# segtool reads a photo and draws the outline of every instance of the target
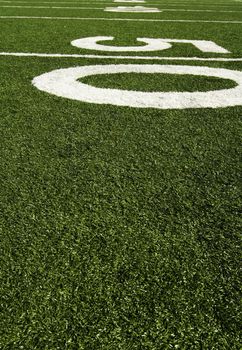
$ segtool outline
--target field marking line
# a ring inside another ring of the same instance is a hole
[[[49,20],[74,20],[87,21],[85,20],[92,21],[90,20],[99,21],[120,21],[141,22],[163,22],[184,23],[211,23],[230,24],[242,24],[242,21],[219,20],[196,20],[168,19],[143,19],[121,18],[109,18],[95,17],[97,18],[89,17],[59,17],[39,16],[0,16],[0,19],[28,19]]]
[[[191,5],[179,3],[167,3],[169,4],[161,3],[149,3],[151,4],[146,4],[144,5],[155,6],[172,6],[175,8],[173,9],[168,9],[171,10],[176,10],[175,6],[180,6],[184,7],[188,6],[191,7],[196,6],[197,8],[197,4],[193,5],[192,3]],[[32,4],[37,4],[34,2],[29,2],[25,1],[21,2],[14,2],[0,1],[0,3],[9,4],[14,4],[12,5],[5,5],[6,8],[7,7],[23,7],[24,9],[24,5],[18,5],[21,4],[29,4],[25,6],[32,6]],[[108,6],[112,4],[112,5],[115,3],[97,2],[84,2],[81,4],[77,2],[73,3],[75,4],[84,5],[96,5],[96,4],[104,6]],[[210,9],[202,9],[198,10],[192,9],[187,9],[187,11],[205,11],[218,12],[216,11],[223,12],[238,12],[235,10],[217,10],[217,8],[209,10]],[[48,4],[49,6],[53,6],[50,4],[69,4],[72,2],[39,2],[39,6],[43,4]],[[227,6],[219,6],[222,7],[228,7],[237,8],[237,6],[233,6],[229,5]],[[203,7],[211,6],[211,4],[205,4],[203,5],[199,5]],[[74,6],[70,6],[71,8],[75,8]],[[32,7],[36,7],[38,6],[34,6]],[[214,6],[212,7],[216,7],[218,6]],[[132,5],[131,3],[128,4]]]
[[[242,57],[236,58],[232,58],[210,57],[207,58],[203,57],[188,57],[160,56],[162,57],[156,56],[126,56],[122,55],[118,56],[114,55],[106,55],[84,54],[66,54],[38,53],[16,52],[0,52],[0,56],[21,57],[25,57],[60,58],[74,58],[97,59],[119,59],[124,60],[128,59],[133,60],[157,60],[180,61],[187,61],[222,62],[242,62]]]
[[[56,6],[40,6],[20,5],[0,5],[0,8],[17,8],[38,9],[70,9],[74,10],[78,9],[83,10],[100,10],[108,12],[123,12],[128,13],[126,12],[133,13],[154,13],[163,12],[157,8],[152,8],[137,6],[131,6],[127,7],[123,6],[113,7],[76,7]]]
[[[204,3],[199,3],[193,2],[195,3],[185,2],[167,2],[169,1],[161,3],[157,2],[149,3],[149,5],[170,5],[174,6],[178,5],[187,6],[209,6],[216,7],[214,6],[227,7],[236,7],[240,5],[241,4],[227,4],[227,6],[224,2],[223,4],[218,3],[214,4]],[[80,4],[80,2],[76,1],[41,1],[38,3],[43,4]],[[86,2],[82,2],[82,4],[103,4],[107,5],[109,4],[113,4],[113,2],[109,1],[110,2],[100,1],[94,1],[88,2],[84,1]],[[6,1],[0,0],[0,3],[24,3],[28,4],[35,3],[37,2],[31,1]]]
[[[215,10],[205,9],[179,9],[161,8],[162,11],[167,12],[201,12],[218,13],[233,13],[242,12],[242,10],[219,10],[213,9]]]
[[[101,7],[72,7],[54,6],[28,6],[22,5],[24,6],[16,5],[18,6],[12,5],[0,5],[0,8],[21,8],[42,9],[77,9],[87,10],[95,9],[102,10],[105,8]]]
[[[68,6],[70,7],[64,6],[40,6],[20,5],[0,5],[0,8],[14,8],[41,9],[71,9],[75,10],[78,9],[89,10],[93,9],[98,10],[103,10],[109,12],[128,12],[126,11],[120,11],[123,9],[120,7],[116,7],[118,8],[112,7],[82,7],[76,7]],[[219,13],[238,13],[242,12],[242,10],[219,10],[213,9],[215,10],[205,9],[180,9],[173,8],[175,9],[167,8],[159,8],[158,11],[149,11],[152,12],[198,12]],[[148,11],[151,8],[147,8]],[[116,9],[111,11],[110,9]],[[141,12],[146,12],[144,11],[140,11]],[[138,11],[134,11],[134,12],[138,12]]]

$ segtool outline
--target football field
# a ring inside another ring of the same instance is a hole
[[[0,216],[0,350],[241,350],[241,278],[240,269],[241,245],[240,228],[242,79],[242,1],[228,0],[46,0],[0,1]]]

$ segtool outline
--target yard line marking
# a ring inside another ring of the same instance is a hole
[[[146,5],[155,6],[162,6],[166,5],[173,6],[181,6],[183,7],[190,6],[188,7],[195,6],[197,7],[197,3],[196,5],[191,4],[191,5],[179,3],[167,3],[169,4],[163,3],[150,3]],[[11,6],[13,7],[16,6],[21,6],[17,4],[29,4],[29,6],[32,4],[37,4],[33,2],[22,1],[20,2],[0,1],[0,3],[10,4],[10,3],[14,4],[15,3],[16,4]],[[84,2],[80,5],[95,5],[96,4],[105,6],[110,5],[113,3],[99,2]],[[41,4],[50,4],[48,5],[55,4],[71,4],[71,2],[48,2],[42,1],[38,3]],[[224,7],[228,7],[237,8],[237,6],[228,5],[228,6],[223,5],[219,5],[217,6]],[[205,5],[200,5],[198,6],[206,7],[210,6],[217,7],[210,4],[203,4]],[[187,9],[187,11],[191,10],[192,11],[196,11],[195,9],[193,10],[191,9]],[[216,12],[217,8],[211,10]],[[77,2],[76,2],[72,4],[81,4]],[[227,12],[226,10],[222,10],[225,12]],[[231,11],[229,10],[228,10],[229,13]],[[207,9],[208,12],[209,10],[210,9]],[[203,9],[201,9],[202,12]],[[204,10],[205,11],[207,10],[206,9]],[[234,10],[235,12],[237,11],[235,10]]]
[[[162,11],[167,12],[201,12],[218,13],[216,12],[223,13],[233,13],[242,12],[242,11],[238,10],[219,10],[213,9],[215,10],[205,9],[175,9],[177,8],[171,9],[165,8],[161,8]]]
[[[105,8],[101,7],[72,7],[54,6],[28,6],[22,5],[24,6],[16,5],[18,6],[12,5],[0,5],[0,8],[30,8],[35,9],[33,8],[40,9],[79,9],[87,10],[95,9],[102,10]]]
[[[118,56],[114,55],[107,55],[85,54],[66,54],[38,53],[16,52],[0,52],[0,56],[25,57],[32,57],[55,58],[70,58],[103,59],[119,59],[124,60],[128,59],[133,60],[157,60],[180,61],[202,61],[207,62],[205,61],[212,62],[242,62],[242,57],[236,58],[206,57],[208,58],[200,57],[185,57],[163,56],[162,57],[156,56],[126,56],[122,55]]]
[[[52,9],[82,9],[84,10],[89,9],[104,10],[108,12],[129,12],[127,7],[125,11],[125,7],[107,7],[105,10],[105,7],[76,7],[68,6],[70,7],[64,6],[42,6],[22,5],[0,5],[0,8],[21,8]],[[223,13],[233,13],[242,12],[242,10],[219,10],[213,9],[215,10],[205,9],[180,9],[163,8],[155,9],[147,8],[146,7],[147,11],[140,9],[136,6],[133,9],[132,13],[133,12],[199,12],[218,13],[216,12]],[[128,9],[132,9],[131,7]]]
[[[218,3],[214,4],[202,3],[199,4],[195,2],[194,3],[188,2],[167,2],[159,3],[161,2],[156,2],[154,3],[149,3],[149,5],[170,5],[174,6],[178,5],[187,6],[209,6],[216,7],[214,6],[227,7],[236,7],[240,5],[240,4],[225,4]],[[41,1],[38,3],[45,4],[43,3],[50,4],[72,4],[80,4],[80,2],[76,1]],[[33,1],[6,1],[0,0],[0,3],[28,3],[26,4],[36,3]],[[93,1],[91,2],[82,2],[82,4],[91,4],[89,3],[96,4],[109,4],[113,3],[111,1],[107,2],[103,1]]]
[[[85,20],[92,21],[90,20],[99,21],[120,21],[141,22],[163,22],[184,23],[212,23],[231,24],[242,24],[242,21],[219,20],[196,20],[168,19],[142,19],[120,18],[103,18],[99,17],[95,18],[90,17],[59,17],[39,16],[0,16],[0,19],[30,19],[51,20],[82,20],[87,21]]]

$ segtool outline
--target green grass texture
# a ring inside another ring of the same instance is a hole
[[[0,350],[241,350],[241,276],[240,272],[241,242],[240,196],[241,184],[241,124],[242,106],[216,109],[157,110],[90,104],[62,98],[37,90],[31,83],[34,77],[56,69],[88,65],[132,63],[139,64],[170,64],[193,65],[242,70],[242,62],[198,62],[87,58],[49,58],[0,56],[0,130],[1,134],[0,167]],[[80,49],[70,45],[71,40],[92,36],[114,36],[114,41],[105,45],[136,45],[136,37],[211,40],[229,50],[229,54],[215,54],[203,53],[191,45],[174,44],[173,48],[165,51],[134,53],[114,53],[118,56],[242,57],[242,24],[161,22],[118,22],[63,20],[12,19],[2,18],[0,22],[0,52],[23,52],[109,55],[113,53]],[[121,14],[87,10],[0,8],[0,15],[102,17],[225,20],[242,20],[242,3],[230,0],[168,1],[148,0],[143,6],[164,8],[232,10],[237,12],[164,12],[157,14]],[[82,82],[99,87],[146,91],[204,91],[234,87],[233,81],[214,78],[155,74],[114,74],[82,78]],[[75,5],[91,7],[122,6],[111,1],[83,1]],[[47,5],[38,0],[31,5]],[[60,1],[58,6],[69,6]]]

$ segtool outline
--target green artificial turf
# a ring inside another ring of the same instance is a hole
[[[0,128],[1,134],[0,161],[0,350],[171,350],[241,350],[241,287],[239,266],[241,253],[240,226],[241,119],[242,106],[218,109],[157,110],[98,105],[60,98],[38,90],[31,84],[32,78],[55,69],[98,64],[183,64],[242,70],[242,62],[145,61],[139,60],[15,57],[0,56]],[[78,49],[70,45],[70,41],[81,37],[108,35],[117,38],[110,45],[134,45],[137,37],[163,37],[212,40],[231,51],[228,55],[203,54],[191,45],[176,45],[170,50],[148,53],[124,53],[124,55],[208,57],[242,57],[241,39],[242,24],[126,22],[17,20],[0,19],[0,52],[29,52],[97,54],[109,55],[113,54]],[[80,81],[96,86],[149,91],[202,91],[232,87],[234,82],[213,78],[169,75],[133,74],[86,77]],[[216,0],[217,4],[234,9],[242,9],[242,3]],[[210,18],[212,14],[200,13],[200,18]],[[206,0],[203,6],[215,6],[212,1]],[[191,0],[191,9],[201,5]],[[182,13],[173,13],[173,17],[182,18]],[[2,16],[9,10],[0,9]],[[193,18],[192,12],[183,16]],[[231,19],[232,13],[222,16]],[[160,7],[172,5],[168,1]],[[16,9],[11,11],[18,15],[20,11]],[[112,14],[99,13],[104,17]],[[242,20],[240,12],[235,15]]]
[[[124,73],[122,74],[101,75],[91,76],[80,79],[81,82],[98,87],[119,89],[128,90],[148,91],[152,92],[159,91],[187,91],[191,92],[196,91],[207,91],[231,88],[235,87],[237,83],[228,80],[211,77],[207,77],[187,75],[184,76],[171,74],[150,74]]]

